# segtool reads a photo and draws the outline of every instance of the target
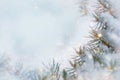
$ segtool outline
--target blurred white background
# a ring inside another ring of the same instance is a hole
[[[82,43],[86,42],[84,37],[85,37],[88,32],[89,23],[89,19],[85,17],[81,17],[79,10],[77,1],[71,0],[0,0],[0,52],[3,53],[10,54],[10,55],[13,59],[14,60],[19,60],[28,65],[32,65],[35,66],[40,64],[40,62],[48,62],[48,60],[52,60],[54,58],[59,61],[63,63],[63,62],[67,61],[73,52],[73,48],[74,48]],[[61,58],[63,59],[61,61],[60,57]]]

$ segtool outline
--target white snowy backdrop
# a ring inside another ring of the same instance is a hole
[[[81,43],[84,43],[86,39],[85,40],[85,36],[88,32],[89,22],[89,19],[85,17],[81,17],[80,12],[78,6],[78,1],[72,0],[0,0],[0,53],[2,54],[6,54],[12,57],[13,61],[20,61],[26,65],[30,65],[35,67],[39,65],[40,65],[41,62],[48,62],[54,58],[58,61],[64,63],[62,64],[66,63],[69,58],[73,52],[73,49]],[[86,21],[84,24],[84,20],[87,20],[88,20],[88,25]]]
[[[37,68],[41,67],[41,63],[43,62],[47,64],[47,63],[51,62],[53,58],[60,63],[63,67],[67,65],[68,66],[67,62],[74,53],[74,49],[79,47],[82,43],[82,45],[86,43],[87,41],[87,37],[89,28],[92,24],[91,23],[91,19],[89,15],[87,16],[81,16],[79,6],[79,0],[0,0],[0,56],[4,54],[6,55],[4,56],[9,56],[11,60],[10,63],[11,67],[9,68],[7,73],[1,70],[4,70],[0,68],[0,80],[19,80],[14,76],[10,75],[9,73],[9,69],[12,69],[12,66],[16,65],[18,62],[18,66],[23,63],[24,67],[31,68],[37,67]],[[112,26],[116,28],[115,30],[116,34],[109,34],[111,39],[112,40],[116,40],[114,43],[117,48],[118,46],[118,51],[119,49],[119,41],[120,43],[119,34],[119,29],[120,31],[119,24],[120,20],[118,19],[120,18],[118,13],[120,12],[119,10],[120,8],[119,6],[120,2],[119,0],[110,0],[113,5],[112,5],[115,9],[115,16],[119,17],[115,20],[108,15],[103,15],[109,22]],[[91,4],[96,0],[90,0]],[[89,4],[88,6],[87,4],[88,8],[89,10]],[[102,72],[98,72],[98,74],[101,73]],[[15,69],[11,70],[10,71],[15,71],[13,70]]]

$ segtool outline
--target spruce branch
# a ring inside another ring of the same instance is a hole
[[[48,79],[46,80],[59,80],[60,78],[60,64],[55,62],[53,59],[53,63],[48,65],[49,66],[44,65],[45,67],[45,69],[44,69],[47,74],[48,72],[47,76],[48,74]]]

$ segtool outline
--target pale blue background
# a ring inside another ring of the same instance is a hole
[[[61,57],[66,59],[65,55],[66,56],[70,55],[71,54],[66,51],[69,51],[68,47],[69,45],[70,49],[74,48],[74,46],[78,44],[78,46],[80,42],[84,42],[83,36],[87,33],[86,29],[88,29],[84,26],[88,25],[84,23],[85,18],[80,19],[80,13],[78,8],[78,4],[76,4],[76,1],[72,0],[0,0],[0,52],[3,53],[10,54],[14,60],[18,59],[24,63],[29,64],[37,64],[42,61],[43,62],[47,61],[47,60],[55,58],[59,60]]]

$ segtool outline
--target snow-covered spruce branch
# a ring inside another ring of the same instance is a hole
[[[0,58],[0,69],[3,70],[12,76],[14,76],[15,79],[13,80],[120,80],[119,74],[120,74],[120,50],[120,32],[119,34],[120,28],[120,21],[118,15],[115,13],[120,13],[115,10],[116,9],[118,9],[112,5],[116,4],[111,0],[93,0],[96,2],[89,2],[92,0],[81,0],[82,5],[80,5],[80,9],[84,15],[88,16],[88,14],[91,15],[94,20],[92,21],[94,25],[95,26],[92,26],[90,33],[88,36],[89,39],[88,43],[80,47],[79,50],[74,50],[77,52],[69,62],[71,66],[71,67],[61,70],[60,65],[61,64],[57,63],[53,60],[53,62],[48,65],[47,66],[47,62],[42,69],[40,68],[31,70],[27,69],[24,68],[24,65],[20,64],[19,64],[16,66],[12,66],[12,69],[10,65],[9,66],[9,61],[8,59],[3,57],[2,55]]]

